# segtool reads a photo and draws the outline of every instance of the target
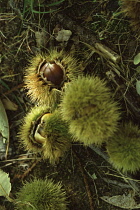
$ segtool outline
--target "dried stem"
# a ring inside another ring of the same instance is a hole
[[[93,51],[97,53],[101,56],[112,61],[112,62],[117,63],[119,62],[121,57],[115,52],[106,46],[102,44],[98,38],[96,38],[96,36],[91,31],[86,28],[80,26],[75,23],[76,22],[72,20],[66,16],[59,13],[55,15],[57,16],[57,18],[64,27],[68,28],[72,31],[78,34],[80,41],[81,42],[86,45]]]
[[[80,170],[82,174],[84,181],[87,193],[89,201],[90,206],[90,210],[94,210],[92,196],[89,186],[85,173],[80,160],[76,153],[76,151],[75,153],[73,149],[73,152],[78,162]]]

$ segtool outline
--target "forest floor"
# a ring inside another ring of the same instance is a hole
[[[8,173],[11,179],[12,189],[10,195],[14,199],[16,193],[23,184],[23,181],[28,180],[33,177],[42,178],[48,177],[61,182],[66,192],[69,202],[68,209],[73,210],[106,210],[133,209],[133,207],[140,203],[139,193],[140,187],[139,185],[140,173],[134,175],[128,174],[123,174],[112,167],[109,163],[105,153],[104,144],[98,151],[96,147],[85,147],[79,143],[73,144],[71,149],[65,155],[56,165],[51,165],[48,160],[44,160],[36,159],[33,154],[23,150],[19,145],[17,134],[21,121],[30,108],[34,105],[27,96],[23,81],[25,67],[28,65],[28,60],[37,53],[40,52],[46,53],[48,49],[58,48],[75,55],[76,58],[80,59],[84,66],[84,74],[97,75],[107,81],[112,90],[113,97],[120,103],[123,111],[123,121],[131,120],[139,125],[140,110],[139,106],[140,98],[136,91],[135,84],[139,74],[133,62],[134,58],[140,50],[140,39],[130,28],[128,19],[124,17],[120,10],[120,6],[118,0],[105,0],[107,1],[95,0],[84,1],[78,0],[49,1],[41,0],[15,0],[0,0],[0,90],[1,100],[6,99],[10,100],[10,110],[6,110],[9,123],[10,133],[10,141],[8,145],[8,155],[5,160],[1,157],[0,165],[1,169]],[[56,36],[57,32],[62,29],[70,30],[72,34],[68,41],[57,41]],[[0,209],[13,210],[15,206],[3,197],[0,197]],[[135,205],[125,207],[128,198],[133,204],[133,198],[136,202]],[[95,48],[95,43],[101,43],[102,49]]]

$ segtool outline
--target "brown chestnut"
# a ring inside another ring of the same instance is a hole
[[[54,85],[56,86],[60,86],[64,78],[64,73],[62,68],[57,64],[53,62],[52,63],[50,62],[43,62],[41,66],[40,65],[39,73],[42,78],[45,82],[50,82]]]

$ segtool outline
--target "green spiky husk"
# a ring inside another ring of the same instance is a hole
[[[71,135],[68,131],[68,125],[65,121],[61,119],[61,116],[58,109],[53,114],[48,117],[44,124],[44,132],[46,135],[46,141],[44,145],[43,144],[44,152],[44,157],[49,159],[51,163],[58,161],[59,157],[63,156],[64,153],[70,148],[72,140],[72,136]]]
[[[62,188],[61,182],[55,183],[50,179],[43,180],[39,179],[34,179],[34,180],[30,182],[26,182],[24,185],[17,194],[16,203],[17,201],[16,209],[19,210],[33,210],[34,208],[38,210],[66,210],[67,208],[66,194],[64,190]]]
[[[22,123],[19,129],[19,131],[18,135],[21,146],[25,149],[29,151],[37,152],[41,152],[42,150],[42,145],[36,144],[34,140],[32,139],[31,134],[33,127],[34,124],[39,117],[46,113],[48,113],[50,112],[50,108],[49,108],[44,105],[45,106],[33,107],[31,110],[24,118]]]
[[[52,104],[54,100],[55,101],[58,102],[61,96],[61,91],[57,89],[57,88],[47,84],[41,78],[37,72],[39,66],[41,62],[45,61],[50,62],[54,61],[54,62],[62,67],[65,73],[65,82],[70,81],[76,78],[79,74],[83,74],[81,69],[80,64],[75,58],[63,51],[58,52],[57,50],[52,50],[45,54],[38,54],[34,57],[31,58],[29,62],[30,62],[29,66],[25,69],[25,74],[24,79],[25,87],[28,91],[27,93],[32,101],[32,102],[36,102],[39,104]],[[58,88],[61,89],[61,87]]]
[[[106,140],[113,135],[117,128],[118,121],[120,117],[119,109],[116,102],[112,101],[110,89],[106,85],[105,81],[101,80],[97,77],[79,77],[78,79],[68,84],[66,88],[60,105],[63,119],[69,122],[69,126],[70,132],[76,140],[82,141],[85,145],[93,144],[91,143],[100,144]]]
[[[139,33],[140,33],[140,17],[139,19],[140,13],[140,1],[138,0],[132,0],[134,1],[128,0],[121,0],[121,9],[122,11],[125,15],[126,16],[130,18],[129,21],[131,26],[133,30]]]
[[[35,124],[37,128],[37,125],[41,122],[37,119],[41,119],[41,118],[45,113],[49,113],[50,112],[50,108],[49,108],[44,105],[45,106],[41,106],[32,108],[30,112],[26,115],[20,128],[18,136],[20,140],[20,142],[26,150],[35,152],[40,153],[43,158],[48,159],[49,159],[50,163],[54,163],[58,161],[61,156],[63,156],[64,152],[68,150],[70,148],[72,139],[71,134],[68,133],[68,127],[67,123],[63,120],[58,110],[57,110],[46,118],[41,129],[43,136],[44,140],[41,144],[36,141],[34,133],[35,133],[34,126]]]
[[[110,161],[115,168],[123,171],[124,172],[130,172],[134,173],[136,171],[140,169],[140,130],[137,126],[130,122],[128,123],[126,123],[120,127],[119,131],[115,134],[107,144],[107,151],[109,155],[110,159]]]

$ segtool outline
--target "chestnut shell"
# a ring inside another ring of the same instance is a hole
[[[59,65],[54,62],[43,62],[41,66],[40,65],[39,73],[42,78],[45,82],[50,82],[54,85],[56,86],[60,86],[64,79],[64,74],[63,70]]]

